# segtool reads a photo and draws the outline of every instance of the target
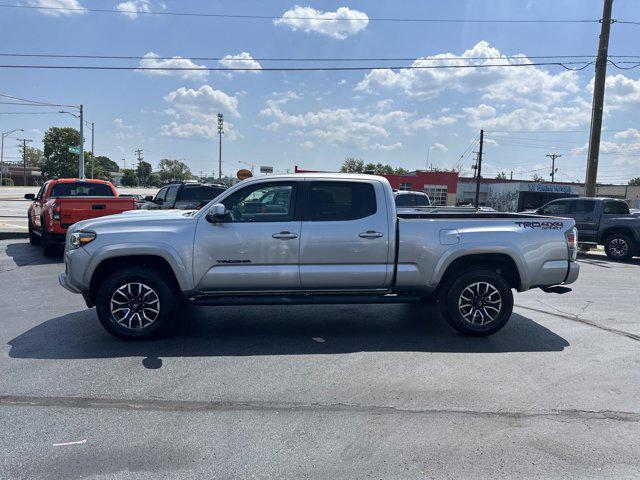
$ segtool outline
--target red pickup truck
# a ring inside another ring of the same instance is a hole
[[[37,194],[26,194],[24,198],[33,201],[28,210],[28,223],[30,244],[34,245],[41,244],[44,256],[52,256],[59,244],[64,243],[67,227],[79,221],[119,213],[136,208],[135,198],[119,197],[113,185],[107,181],[91,179],[56,179],[45,182]]]

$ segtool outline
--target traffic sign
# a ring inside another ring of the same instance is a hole
[[[260,166],[260,172],[266,174],[272,174],[273,172],[273,167],[271,166]]]
[[[237,177],[239,180],[243,180],[252,177],[252,173],[250,170],[246,169],[241,169],[237,171]]]
[[[69,153],[80,154],[80,147],[74,146],[69,146],[68,149]]]

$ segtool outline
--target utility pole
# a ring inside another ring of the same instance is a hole
[[[23,186],[27,186],[26,173],[26,144],[33,141],[30,139],[17,139],[17,140],[22,142],[22,146],[23,166]]]
[[[513,180],[513,170],[511,170],[510,173],[510,180]]]
[[[93,180],[94,176],[94,166],[95,160],[94,139],[94,122],[91,122],[91,150],[92,154],[91,163],[91,177]]]
[[[610,28],[612,23],[611,17],[613,0],[604,0],[603,16],[600,21],[601,27],[597,58],[595,68],[595,73],[592,112],[589,143],[586,174],[585,185],[585,196],[593,198],[596,194],[596,186],[602,123],[607,61],[608,61],[608,48],[610,32]]]
[[[551,183],[554,183],[555,179],[555,173],[558,171],[555,167],[555,162],[556,158],[558,158],[562,157],[562,155],[556,154],[546,154],[547,157],[551,158],[552,162],[552,167],[550,177],[551,175]]]
[[[80,179],[85,179],[84,166],[84,131],[83,126],[84,122],[83,115],[83,107],[82,103],[79,107],[80,134],[80,144],[79,149],[80,147],[79,160],[79,166],[78,170]]]
[[[142,172],[141,163],[143,160],[143,150],[139,148],[134,151],[136,153],[138,160],[138,168],[142,174]],[[144,177],[140,179],[143,186],[145,185],[145,181]]]
[[[4,146],[4,139],[12,134],[17,131],[24,132],[20,127],[19,129],[15,129],[10,131],[4,132],[0,132],[0,139],[1,137],[0,144],[0,187],[3,186],[3,176],[4,162],[3,158]]]
[[[476,210],[479,206],[479,195],[480,191],[481,171],[483,150],[484,130],[480,129],[480,133],[479,148],[477,164],[476,177],[475,205]]]
[[[219,159],[218,178],[221,182],[222,174],[221,170],[222,160],[222,134],[224,133],[223,126],[224,125],[223,118],[223,114],[218,112],[217,118],[218,122],[217,126],[219,135]]]

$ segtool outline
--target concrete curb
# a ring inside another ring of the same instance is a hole
[[[4,232],[0,231],[0,240],[13,239],[18,239],[27,238],[29,237],[28,232]]]

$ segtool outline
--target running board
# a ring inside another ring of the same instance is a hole
[[[386,295],[348,294],[303,294],[281,295],[269,295],[257,294],[259,295],[215,296],[211,295],[192,298],[190,300],[194,305],[209,306],[259,305],[301,305],[324,304],[377,304],[400,303],[412,303],[421,301],[419,295],[400,295],[390,294]]]

